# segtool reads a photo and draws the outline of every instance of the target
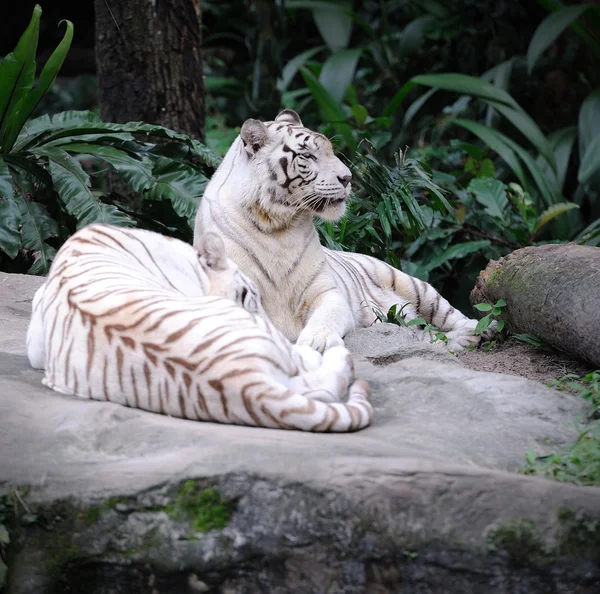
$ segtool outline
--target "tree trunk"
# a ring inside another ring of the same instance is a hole
[[[548,344],[600,367],[600,248],[569,244],[565,245],[546,245],[520,249],[497,261],[491,261],[481,273],[471,294],[471,303],[494,303],[502,297],[507,303],[503,316],[509,329],[514,332],[533,334]]]
[[[95,0],[96,26],[96,54],[101,116],[104,120],[116,122],[141,121],[165,126],[200,140],[204,140],[204,92],[201,47],[201,0]]]

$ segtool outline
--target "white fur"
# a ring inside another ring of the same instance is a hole
[[[303,127],[296,113],[286,110],[272,122],[247,121],[208,185],[196,217],[194,243],[207,231],[219,234],[224,240],[229,255],[258,286],[266,312],[278,328],[291,340],[321,351],[343,344],[343,336],[354,327],[371,325],[375,318],[372,309],[375,305],[385,312],[394,304],[404,305],[408,320],[421,316],[447,333],[449,347],[455,351],[480,342],[481,337],[473,334],[476,323],[455,309],[429,285],[369,256],[331,251],[322,247],[313,224],[313,216],[335,221],[344,214],[350,185],[346,183],[351,171],[334,155],[331,144],[322,136]],[[300,180],[289,184],[292,156],[304,152],[307,157],[302,161],[295,157],[296,168],[292,171]],[[315,199],[327,202],[324,208],[315,208]]]

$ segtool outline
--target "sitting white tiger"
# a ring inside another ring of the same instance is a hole
[[[476,320],[470,319],[454,308],[429,284],[405,274],[374,258],[360,254],[328,250],[321,246],[313,221],[315,215],[327,220],[336,220],[343,216],[350,191],[351,172],[334,154],[330,141],[323,135],[304,128],[298,115],[293,110],[283,110],[272,123],[248,119],[207,187],[196,217],[194,242],[196,246],[205,232],[216,232],[224,239],[228,254],[258,286],[267,315],[289,339],[321,351],[343,343],[343,336],[353,328],[371,325],[374,320],[373,305],[385,312],[394,304],[407,305],[403,311],[407,320],[420,316],[446,333],[450,350],[457,350],[480,343],[481,336],[475,335]]]
[[[59,249],[46,282],[35,294],[27,337],[27,354],[32,367],[45,369],[44,384],[60,392],[97,400],[107,400],[129,406],[188,419],[312,431],[354,431],[369,425],[372,415],[366,382],[354,381],[353,364],[347,349],[334,349],[322,356],[307,347],[294,347],[265,316],[255,286],[227,257],[222,240],[212,233],[199,240],[197,250],[180,241],[151,232],[93,224],[77,232]],[[348,403],[338,402],[348,394]]]

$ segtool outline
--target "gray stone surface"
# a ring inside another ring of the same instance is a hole
[[[19,549],[12,559],[9,593],[68,592],[179,593],[210,590],[216,592],[332,593],[437,592],[597,592],[600,587],[600,489],[581,488],[505,472],[521,464],[529,447],[539,452],[576,437],[573,418],[584,409],[580,400],[519,378],[471,371],[461,366],[443,347],[412,339],[413,331],[386,325],[357,331],[346,342],[357,355],[357,374],[372,383],[375,415],[373,427],[352,435],[318,435],[184,421],[99,402],[83,401],[53,393],[40,384],[42,374],[29,368],[24,357],[24,340],[29,301],[41,280],[0,274],[0,487],[29,486],[27,502],[40,517],[38,524],[18,527],[13,534]],[[234,512],[224,528],[201,534],[190,523],[190,517],[176,513],[182,483],[192,478],[194,490],[215,489],[234,504]]]

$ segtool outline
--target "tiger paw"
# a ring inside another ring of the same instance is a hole
[[[490,325],[482,334],[474,334],[478,321],[473,319],[466,319],[453,330],[446,333],[448,339],[447,346],[450,351],[460,351],[470,346],[475,347],[480,345],[482,341],[490,340],[494,338],[498,335],[497,322],[493,320]]]
[[[344,380],[346,384],[344,388],[339,391],[342,393],[346,393],[349,387],[354,382],[354,361],[349,351],[344,346],[335,346],[325,352],[323,356],[323,367],[336,374]]]
[[[343,346],[344,344],[342,337],[337,334],[330,332],[320,332],[314,333],[311,329],[307,327],[300,334],[296,344],[300,346],[306,345],[322,353],[336,346]]]

